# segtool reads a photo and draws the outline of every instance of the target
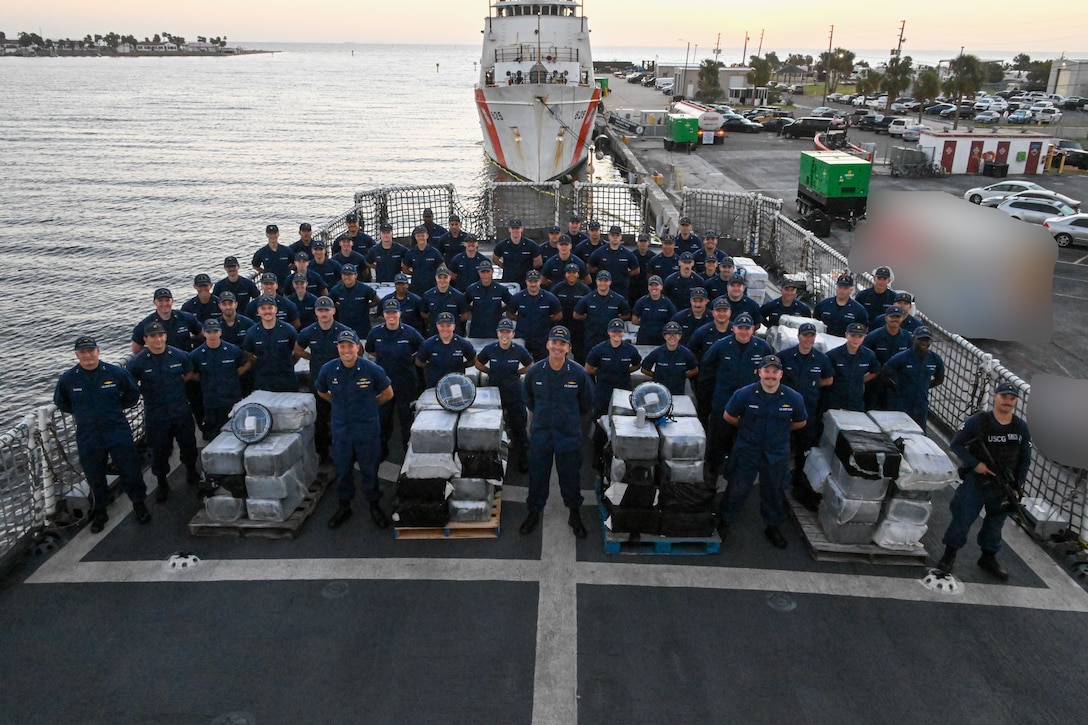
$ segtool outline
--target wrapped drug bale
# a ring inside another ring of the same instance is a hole
[[[608,467],[611,481],[643,485],[653,485],[657,483],[659,476],[658,460],[626,460],[613,456]]]
[[[831,475],[829,455],[827,450],[822,447],[814,447],[807,452],[803,471],[812,489],[818,493],[822,491],[826,481]]]
[[[621,507],[647,509],[657,507],[659,492],[658,488],[653,485],[630,484],[619,482],[613,482],[603,491],[603,498],[612,505]]]
[[[667,460],[662,462],[661,469],[663,473],[663,480],[678,483],[700,483],[704,480],[703,460],[695,460],[677,461]]]
[[[458,454],[441,454],[419,453],[414,450],[415,441],[411,440],[409,444],[401,467],[400,474],[410,477],[423,479],[434,478],[445,480],[462,476],[462,467]]]
[[[501,409],[501,401],[499,389],[495,387],[481,386],[476,388],[476,396],[472,404],[469,409],[486,409],[490,408]]]
[[[419,478],[401,474],[397,481],[396,496],[403,501],[440,501],[448,497],[452,492],[452,485],[448,479],[440,478]]]
[[[899,477],[903,456],[899,449],[883,432],[873,433],[865,431],[842,431],[835,441],[835,456],[844,466],[851,476],[865,477],[874,479]]]
[[[775,352],[779,352],[793,346],[798,345],[798,333],[797,328],[790,327],[783,325],[777,325],[770,328],[767,332],[765,338],[767,342]]]
[[[781,315],[778,321],[779,326],[783,326],[797,329],[803,324],[808,323],[813,324],[816,328],[817,334],[826,333],[826,326],[824,322],[818,319],[808,317],[788,315]]]
[[[467,500],[452,498],[448,500],[449,512],[449,521],[454,522],[480,522],[487,521],[491,518],[494,500],[493,488],[490,496],[483,500]]]
[[[866,431],[874,433],[880,433],[882,429],[866,413],[839,409],[834,409],[824,413],[823,425],[824,427],[820,445],[829,450],[834,450],[839,435],[843,430],[860,431]]]
[[[450,512],[448,500],[444,499],[439,502],[403,501],[395,496],[392,503],[393,512],[391,516],[395,526],[404,527],[439,527],[444,526],[449,522]]]
[[[631,508],[613,505],[605,500],[606,516],[604,523],[607,529],[615,533],[658,535],[660,531],[661,513],[660,509],[647,509]]]
[[[957,467],[948,455],[932,440],[922,434],[900,434],[893,443],[902,450],[903,463],[900,467],[896,481],[898,488],[907,491],[933,491],[942,489],[957,482],[959,478]]]
[[[713,502],[716,491],[716,485],[701,482],[690,482],[663,481],[660,487],[659,505],[664,511],[685,512],[709,512],[713,510]]]
[[[885,499],[881,520],[914,525],[923,525],[927,524],[932,512],[932,503],[927,500],[920,500],[897,497],[893,495]]]
[[[470,408],[460,414],[457,424],[457,432],[456,437],[458,449],[462,451],[500,451],[503,433],[503,414],[501,409],[497,408],[476,409]]]
[[[255,403],[267,408],[272,417],[272,432],[294,431],[312,424],[316,421],[316,403],[312,394],[300,393],[274,392],[257,390],[233,406],[232,414],[245,404]]]
[[[494,486],[489,480],[481,478],[454,478],[449,481],[452,487],[451,500],[464,501],[485,501],[493,498],[494,492]]]
[[[834,349],[842,346],[846,344],[846,338],[832,335],[825,333],[817,333],[817,337],[814,343],[814,347],[820,351],[826,353]]]
[[[618,415],[625,416],[634,416],[635,412],[630,400],[631,390],[615,388],[612,393],[609,411],[612,416]]]
[[[678,538],[705,538],[713,535],[716,527],[716,518],[714,513],[710,511],[695,511],[663,510],[661,514],[660,527],[660,534],[667,537]]]
[[[885,520],[876,525],[872,540],[879,547],[891,550],[910,551],[920,546],[920,541],[928,529],[927,525],[923,524],[919,525]]]
[[[868,413],[869,417],[876,423],[880,430],[888,434],[893,441],[902,433],[923,434],[921,427],[906,413],[899,411],[881,411],[873,410]]]
[[[827,515],[838,524],[844,524],[849,522],[872,524],[879,520],[882,509],[882,501],[876,500],[850,499],[838,486],[834,478],[829,478],[824,487],[821,505],[826,504],[828,511]]]
[[[208,482],[214,487],[222,490],[233,497],[243,499],[248,497],[245,482],[246,477],[243,473],[242,475],[224,475],[208,476]]]
[[[685,418],[697,416],[696,407],[694,401],[686,395],[673,395],[673,402],[672,417],[679,418],[683,417]]]
[[[868,544],[871,540],[876,527],[876,523],[860,523],[856,522],[838,523],[835,513],[825,501],[821,501],[818,511],[818,517],[826,538],[829,542],[837,544]]]
[[[260,442],[251,444],[246,447],[244,454],[245,471],[247,475],[258,476],[281,476],[299,461],[303,455],[301,436],[296,432],[290,433],[273,433]]]
[[[295,486],[289,491],[287,496],[281,499],[267,499],[249,498],[245,500],[248,518],[255,521],[283,522],[299,507],[305,496],[306,490],[300,486]]]
[[[834,483],[845,496],[852,499],[875,501],[881,501],[885,496],[891,479],[885,478],[870,479],[866,477],[852,475],[847,469],[838,456],[830,456],[830,475],[826,480]]]
[[[485,478],[500,484],[504,480],[508,459],[505,449],[501,451],[460,451],[458,455],[460,460],[461,470],[459,475],[466,478]]]
[[[639,426],[635,417],[617,416],[610,419],[610,440],[615,457],[623,459],[644,459],[648,453],[659,451],[659,434],[656,426],[651,423],[645,423]]]
[[[426,410],[417,412],[411,427],[411,444],[416,453],[427,454],[453,454],[456,449],[456,431],[458,419],[458,414],[443,410]]]
[[[305,465],[303,460],[299,459],[296,464],[279,476],[251,475],[246,475],[246,489],[249,498],[258,499],[281,499],[287,497],[290,491],[300,487],[305,491],[311,481],[306,479]]]
[[[236,521],[243,517],[246,512],[246,500],[241,498],[236,498],[226,491],[221,489],[215,495],[209,496],[205,499],[205,512],[210,520],[220,523],[228,523]]]
[[[201,452],[201,462],[203,471],[209,476],[245,475],[245,464],[244,457],[246,444],[231,432],[220,432]]]
[[[700,460],[704,458],[706,447],[706,434],[700,421],[694,417],[685,417],[672,420],[664,421],[657,427],[660,443],[660,457],[664,460]]]

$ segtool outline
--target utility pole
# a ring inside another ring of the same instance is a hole
[[[825,66],[825,80],[822,106],[826,106],[830,76],[832,49],[834,25],[830,26],[828,51]]]
[[[897,47],[893,52],[893,57],[899,58],[901,54],[901,50],[902,46],[906,39],[903,36],[904,31],[905,27],[905,18],[901,23]]]
[[[741,63],[743,66],[746,62],[746,54],[747,46],[749,39],[749,35],[747,31],[745,31],[745,37],[742,55]]]
[[[761,57],[761,52],[762,44],[764,36],[764,29],[761,29],[761,33],[757,53],[757,57]]]
[[[719,32],[717,36],[716,44],[713,52],[716,61],[720,62],[720,58],[721,50],[720,43],[721,33]]]

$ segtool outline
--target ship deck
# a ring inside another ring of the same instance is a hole
[[[114,502],[107,530],[98,536],[84,529],[53,555],[30,556],[0,584],[0,604],[8,624],[0,645],[0,668],[5,674],[0,706],[8,722],[256,723],[345,722],[657,723],[722,722],[1074,722],[1083,718],[1083,679],[1078,665],[1088,648],[1088,594],[1018,527],[1008,524],[1003,558],[1013,577],[1007,585],[993,583],[977,566],[974,540],[959,555],[960,594],[937,594],[920,585],[925,567],[813,561],[794,527],[787,527],[788,549],[776,550],[763,538],[756,500],[750,500],[719,554],[707,556],[606,556],[587,464],[583,474],[588,540],[572,538],[555,484],[541,528],[529,537],[517,533],[525,510],[525,477],[512,471],[503,491],[502,535],[492,540],[403,541],[373,527],[364,510],[335,532],[324,526],[337,502],[327,493],[296,540],[193,538],[186,527],[199,505],[176,470],[171,500],[151,507],[154,521],[144,528],[131,520],[127,499]],[[924,544],[934,559],[947,518],[947,490],[939,498]],[[202,561],[186,570],[170,570],[166,560],[176,552],[192,552]],[[381,471],[388,502],[396,465],[385,462]]]

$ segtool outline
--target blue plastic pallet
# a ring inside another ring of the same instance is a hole
[[[653,535],[643,535],[636,541],[630,541],[630,534],[612,532],[603,525],[607,515],[607,511],[602,503],[598,504],[605,554],[646,555],[687,556],[699,556],[719,553],[721,546],[720,536],[715,532],[709,537],[668,537]]]

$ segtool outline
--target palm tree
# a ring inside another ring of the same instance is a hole
[[[925,99],[934,100],[940,91],[940,80],[938,72],[932,68],[926,68],[919,72],[915,80],[913,88],[913,92],[915,99],[920,101],[919,110],[918,122],[921,123]]]
[[[978,57],[970,54],[958,56],[949,62],[950,77],[943,83],[943,89],[946,94],[955,96],[956,108],[954,115],[953,130],[957,130],[961,103],[964,96],[972,96],[982,84],[983,77],[981,63]]]
[[[910,56],[902,57],[893,57],[887,65],[881,85],[881,89],[887,93],[888,97],[885,110],[889,111],[894,98],[910,87],[913,74],[912,65],[912,60]]]

